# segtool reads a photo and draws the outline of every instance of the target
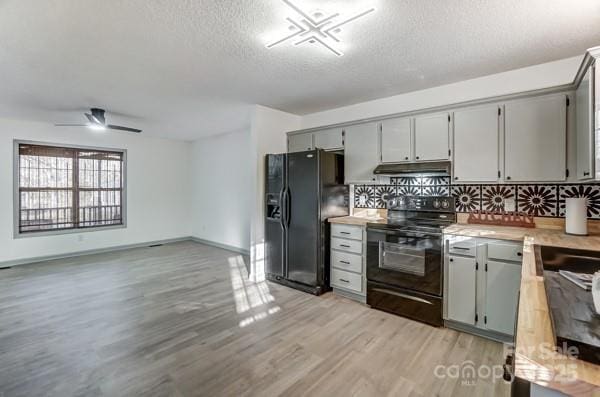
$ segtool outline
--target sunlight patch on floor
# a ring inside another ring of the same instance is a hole
[[[236,313],[241,314],[247,313],[247,317],[240,321],[239,326],[244,327],[278,312],[282,309],[278,306],[269,306],[276,300],[270,292],[269,286],[265,280],[257,282],[248,279],[244,259],[241,255],[228,258],[231,284],[236,307]],[[255,313],[252,311],[259,311]]]

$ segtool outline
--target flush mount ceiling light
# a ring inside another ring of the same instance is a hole
[[[371,8],[344,19],[340,17],[340,13],[335,13],[328,15],[319,10],[309,13],[304,11],[294,4],[289,0],[281,0],[300,16],[296,18],[289,17],[285,19],[291,24],[287,27],[290,33],[266,45],[269,49],[286,42],[290,41],[294,41],[294,45],[297,46],[308,43],[311,44],[319,44],[338,56],[343,56],[342,52],[335,48],[335,43],[339,43],[340,39],[336,35],[341,32],[343,26],[360,18],[374,11],[376,8]]]

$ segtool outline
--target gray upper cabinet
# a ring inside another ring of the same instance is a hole
[[[414,120],[414,137],[415,145],[414,158],[416,161],[449,160],[449,139],[450,125],[448,112],[439,114],[417,116]]]
[[[377,130],[377,123],[369,123],[354,125],[345,128],[345,156],[344,160],[345,172],[345,184],[358,183],[368,183],[376,180],[373,171],[379,164]]]
[[[288,135],[288,152],[298,152],[310,150],[314,149],[313,142],[313,133],[301,133],[303,134]]]
[[[505,106],[505,180],[518,182],[547,181],[562,181],[566,180],[567,97],[564,93],[507,102]]]
[[[383,163],[394,163],[412,161],[412,118],[402,118],[383,120],[380,125],[380,161]]]
[[[576,110],[577,152],[577,178],[581,180],[594,178],[595,174],[594,127],[593,122],[593,87],[593,66],[589,67],[582,80],[577,88],[575,97],[576,101]]]
[[[461,110],[454,112],[454,149],[453,153],[454,163],[454,179],[457,183],[466,182],[497,182],[499,167],[499,147],[500,125],[499,121],[501,108],[496,105],[491,105]]]
[[[333,129],[323,130],[314,132],[314,147],[326,150],[340,150],[344,148],[343,132],[342,128],[335,128]]]

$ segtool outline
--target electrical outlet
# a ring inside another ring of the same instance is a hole
[[[515,199],[511,198],[508,198],[504,200],[504,210],[508,212],[512,212],[516,211],[516,203]]]

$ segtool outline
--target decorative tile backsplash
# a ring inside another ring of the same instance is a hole
[[[452,185],[449,177],[445,176],[421,177],[410,176],[390,178],[390,184],[380,185],[354,185],[354,208],[386,208],[386,201],[391,197],[401,195],[426,196],[435,195],[456,197],[457,212],[467,213],[481,210],[486,211],[500,211],[504,208],[505,200],[510,199],[514,200],[518,211],[540,217],[565,217],[565,198],[574,197],[586,197],[588,201],[588,217],[594,219],[600,219],[600,183],[580,184],[486,184],[479,185],[471,184],[462,184]]]

